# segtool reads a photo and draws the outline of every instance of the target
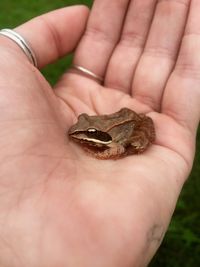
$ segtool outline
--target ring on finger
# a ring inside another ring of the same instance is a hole
[[[93,79],[101,83],[102,83],[104,79],[101,76],[97,75],[91,71],[81,66],[73,64],[71,68],[75,70],[79,73],[85,76]]]
[[[8,38],[16,43],[21,49],[27,57],[30,62],[36,67],[38,66],[36,57],[34,52],[26,40],[19,34],[13,30],[9,29],[3,29],[1,30],[0,31],[0,35],[2,35]]]

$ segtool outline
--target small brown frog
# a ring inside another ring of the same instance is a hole
[[[79,143],[82,147],[93,155],[97,158],[102,159],[115,159],[126,155],[142,153],[155,139],[155,131],[153,122],[151,118],[143,114],[139,114],[127,108],[122,108],[121,110],[115,113],[108,115],[90,116],[84,113],[78,117],[78,122],[70,128],[68,133],[70,137],[74,141]]]

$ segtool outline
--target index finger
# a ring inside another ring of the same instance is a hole
[[[74,64],[85,68],[99,76],[104,77],[107,65],[112,53],[115,46],[118,41],[126,12],[130,0],[95,0],[90,15],[85,33],[76,51],[74,60]]]

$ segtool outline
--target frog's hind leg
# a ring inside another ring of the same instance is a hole
[[[130,144],[127,148],[127,153],[130,154],[137,154],[141,153],[145,151],[149,145],[155,141],[155,130],[153,122],[151,118],[144,115],[141,122],[135,130],[134,132],[134,136],[132,136]]]
[[[132,138],[131,143],[127,148],[127,154],[138,154],[144,152],[147,148],[151,142],[149,140],[146,136],[147,135],[143,132],[138,132],[138,134],[137,134],[133,137]]]

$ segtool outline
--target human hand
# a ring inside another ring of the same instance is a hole
[[[63,76],[53,90],[38,71],[32,67],[16,45],[7,39],[0,37],[1,57],[1,75],[0,79],[1,99],[1,133],[0,204],[1,224],[0,261],[2,266],[93,266],[116,266],[145,266],[150,260],[160,244],[169,222],[182,186],[188,176],[192,165],[195,149],[195,136],[200,114],[199,66],[200,62],[199,56],[194,52],[199,50],[199,18],[200,4],[193,0],[188,18],[189,1],[160,1],[156,6],[156,1],[132,1],[127,12],[128,1],[96,0],[88,22],[87,29],[80,41],[75,53],[74,63],[80,65],[105,78],[104,86],[81,75],[69,72]],[[111,160],[105,161],[92,158],[67,139],[66,132],[80,113],[103,114],[117,111],[122,107],[128,107],[138,112],[147,113],[154,121],[156,128],[156,142],[144,154],[127,157],[116,161]],[[66,54],[75,47],[83,32],[87,14],[86,9],[75,7],[54,12],[20,26],[16,30],[28,40],[36,54],[40,68]]]

